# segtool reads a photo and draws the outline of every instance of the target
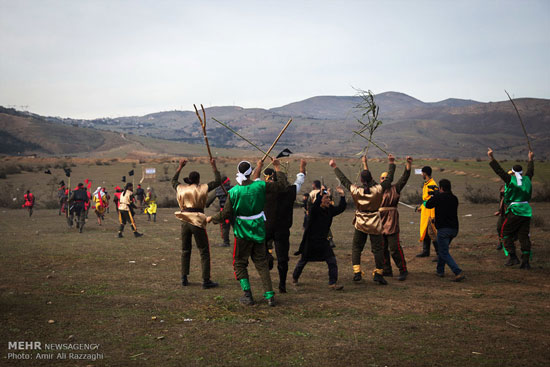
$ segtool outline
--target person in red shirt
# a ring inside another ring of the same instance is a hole
[[[32,216],[34,203],[35,203],[35,198],[33,194],[28,190],[24,197],[25,202],[22,207],[25,208],[27,208],[29,213],[29,217]]]

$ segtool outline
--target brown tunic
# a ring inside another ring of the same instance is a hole
[[[402,176],[396,184],[391,186],[391,188],[384,192],[381,206],[379,210],[382,223],[382,234],[387,235],[391,235],[399,232],[399,213],[397,209],[400,197],[400,193],[406,184],[410,176],[411,170],[405,170]]]

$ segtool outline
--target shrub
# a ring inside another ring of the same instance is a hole
[[[179,207],[178,203],[176,198],[174,197],[168,198],[170,197],[166,196],[165,197],[159,200],[157,200],[157,206],[161,208],[175,208]]]
[[[417,190],[414,192],[410,192],[403,195],[403,198],[406,203],[413,205],[418,205],[422,203],[423,202],[422,197],[422,193]]]
[[[545,226],[545,221],[543,217],[538,215],[534,215],[533,214],[531,222],[535,228],[540,228]]]
[[[101,160],[100,160],[96,160],[95,164],[99,166],[104,164],[103,163]]]
[[[535,186],[533,195],[531,201],[536,202],[550,202],[550,182],[543,182],[542,184],[538,185]]]
[[[488,191],[488,188],[484,187],[479,187],[475,188],[467,183],[466,185],[466,191],[464,196],[467,201],[471,203],[478,204],[497,203],[499,202],[498,197],[496,192]]]
[[[11,164],[3,167],[3,171],[4,171],[6,175],[14,174],[18,174],[21,173],[21,169],[20,167],[16,165]]]

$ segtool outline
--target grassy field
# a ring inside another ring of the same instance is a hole
[[[484,188],[497,196],[499,185],[486,162],[426,161],[433,166],[435,179],[450,178],[461,201],[459,209],[460,233],[451,246],[451,252],[468,277],[463,283],[453,283],[450,276],[438,279],[432,259],[414,257],[421,249],[418,239],[418,214],[401,206],[401,239],[411,276],[404,283],[388,277],[389,286],[378,286],[368,278],[359,284],[352,283],[351,244],[353,211],[349,210],[334,220],[333,227],[342,293],[327,289],[327,271],[325,263],[309,263],[303,274],[301,288],[289,286],[288,294],[277,294],[278,307],[270,308],[263,302],[251,307],[243,307],[237,302],[241,292],[232,272],[232,249],[215,246],[220,242],[219,227],[208,227],[212,257],[212,279],[221,283],[219,288],[204,290],[200,287],[200,266],[198,251],[194,248],[189,288],[180,287],[180,256],[179,221],[173,216],[174,209],[160,209],[156,223],[147,222],[145,215],[138,216],[136,223],[145,236],[135,240],[126,228],[126,238],[116,239],[117,225],[114,213],[108,214],[104,226],[98,226],[92,212],[83,234],[69,228],[55,209],[38,208],[30,219],[23,209],[0,208],[0,270],[0,341],[3,365],[192,366],[340,366],[547,366],[550,359],[550,284],[550,251],[546,245],[550,237],[550,203],[532,203],[539,221],[531,230],[534,256],[531,271],[504,268],[505,256],[496,248],[496,204],[468,204],[463,199],[465,185]],[[8,359],[8,341],[39,341],[43,343],[95,343],[103,359],[96,361],[60,360],[36,360],[36,351],[28,351],[33,359],[29,361]],[[112,188],[133,166],[132,162],[113,162],[109,165],[75,161],[73,183],[88,178]],[[50,197],[49,177],[40,171],[9,175],[0,182],[1,190],[30,188],[41,201]],[[325,159],[309,163],[306,191],[311,180],[322,178],[329,185],[337,185]],[[296,250],[301,238],[302,209],[296,208],[291,239],[291,254]],[[540,185],[550,179],[550,165],[537,163],[535,177]],[[252,289],[257,300],[261,300],[261,284],[252,263],[250,269]],[[211,172],[204,160],[190,162],[189,169],[198,169],[206,180],[211,178]],[[339,159],[338,163],[350,178],[357,174],[358,163]],[[172,176],[176,164],[168,162],[154,163],[161,175]],[[367,244],[362,259],[366,274],[373,270],[374,262]],[[235,159],[220,160],[219,167],[233,178]],[[421,188],[420,176],[412,176],[404,197]],[[153,182],[153,186],[164,196],[174,195],[167,182]],[[384,168],[385,162],[375,162],[370,165],[376,174]],[[291,255],[290,270],[299,259]],[[62,178],[60,169],[54,169],[56,179]],[[271,274],[275,284],[278,277],[275,269]],[[427,162],[414,162],[418,168]],[[297,171],[293,162],[290,172]]]

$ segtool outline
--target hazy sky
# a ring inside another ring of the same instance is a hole
[[[280,1],[100,1],[0,0],[0,104],[52,116],[87,118],[144,114],[175,109],[191,110],[194,104],[272,108],[318,95],[354,95],[353,86],[375,92],[400,91],[427,102],[438,101],[451,97],[489,101],[505,100],[504,88],[516,97],[550,98],[550,1],[492,1],[488,0],[470,1]]]

